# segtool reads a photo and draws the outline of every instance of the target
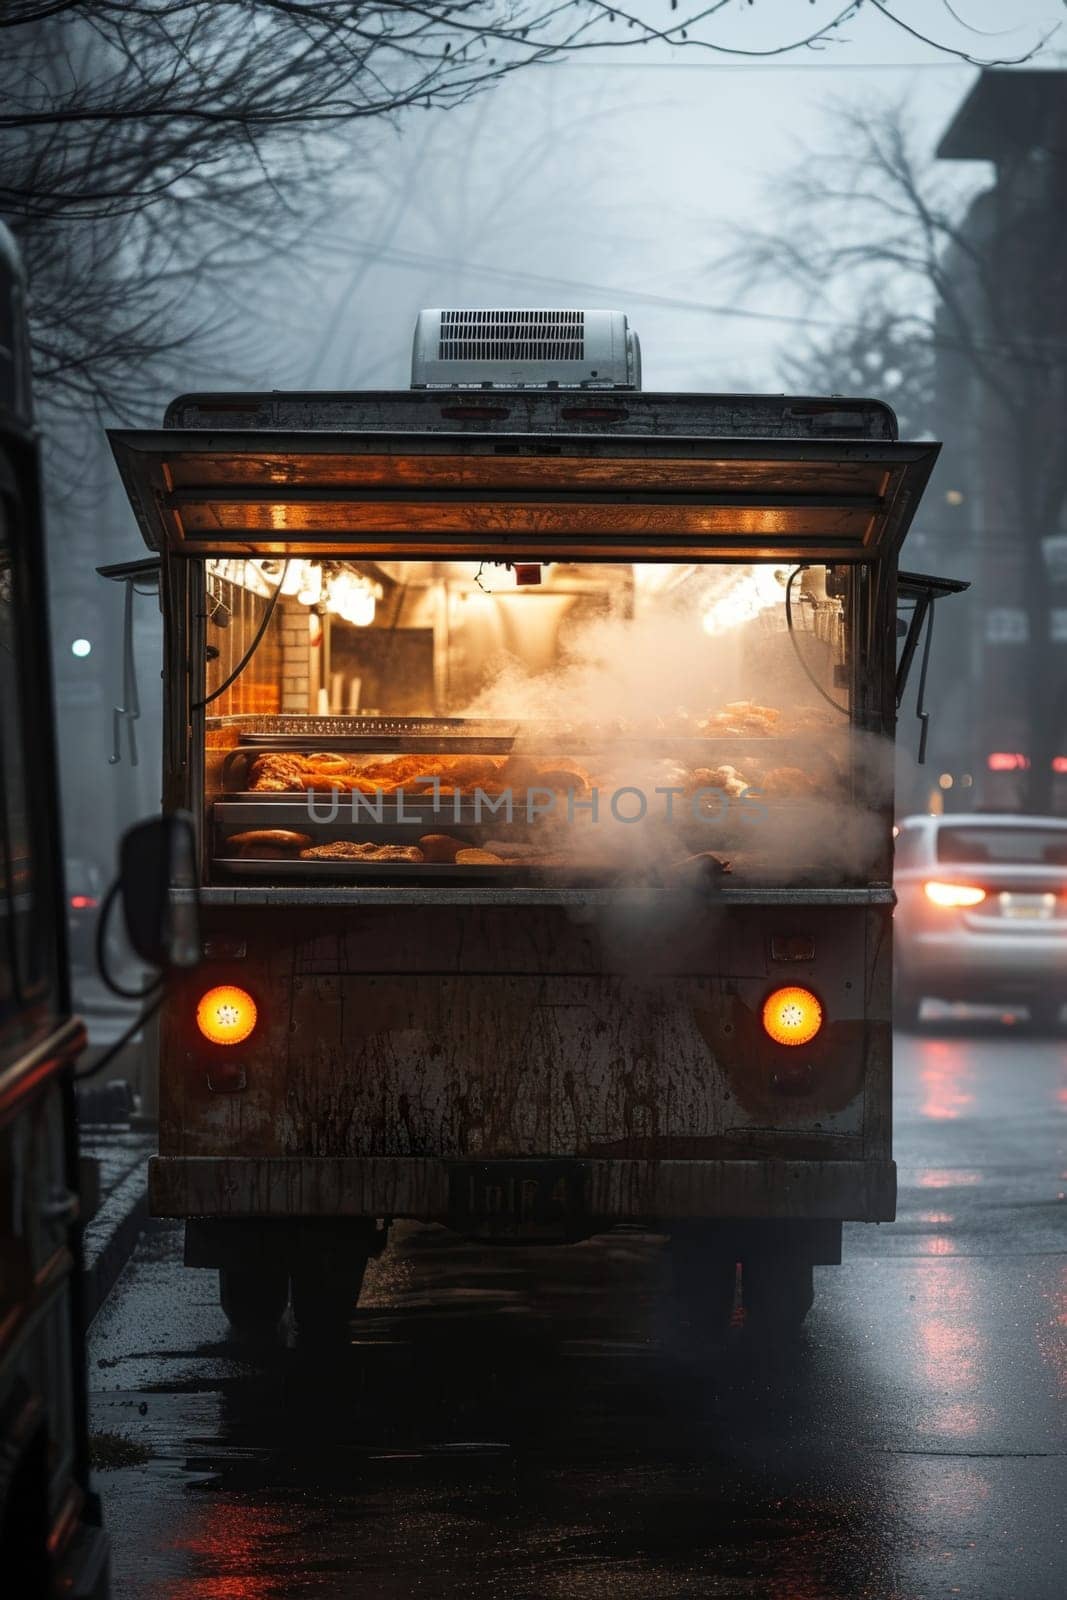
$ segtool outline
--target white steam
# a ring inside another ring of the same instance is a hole
[[[578,866],[607,867],[636,880],[685,871],[688,857],[714,851],[730,861],[734,877],[836,882],[865,878],[884,846],[885,808],[892,791],[892,744],[850,728],[834,666],[842,657],[840,614],[835,604],[794,594],[794,636],[786,629],[783,574],[768,566],[696,568],[685,584],[637,583],[610,611],[570,627],[551,669],[538,671],[503,651],[490,678],[462,714],[516,719],[523,726],[504,780],[536,783],[538,770],[573,770],[571,793],[557,793],[552,809],[527,828],[517,806],[515,833]],[[541,600],[533,594],[514,609],[535,621]]]

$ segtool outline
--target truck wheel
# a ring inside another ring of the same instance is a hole
[[[311,1265],[295,1269],[292,1275],[292,1305],[298,1333],[305,1340],[336,1343],[346,1340],[360,1291],[368,1257],[357,1255],[350,1259],[345,1270]]]
[[[235,1331],[246,1336],[265,1335],[273,1331],[285,1309],[288,1296],[288,1276],[284,1269],[240,1268],[224,1267],[219,1269],[219,1299],[221,1308]]]
[[[806,1259],[776,1254],[751,1256],[742,1263],[742,1299],[746,1332],[760,1338],[790,1335],[798,1331],[812,1305],[814,1297],[813,1264]]]
[[[724,1254],[720,1243],[713,1249],[697,1230],[672,1234],[669,1246],[674,1294],[672,1340],[683,1354],[697,1354],[724,1337],[729,1327],[733,1310],[736,1284],[736,1260],[732,1254]]]

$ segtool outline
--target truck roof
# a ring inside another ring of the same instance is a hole
[[[347,432],[406,431],[452,433],[586,433],[698,438],[839,439],[897,440],[898,432],[894,410],[883,401],[863,398],[532,388],[506,389],[495,386],[343,392],[318,391],[214,392],[180,395],[166,408],[165,429],[238,429]]]

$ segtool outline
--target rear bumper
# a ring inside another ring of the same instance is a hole
[[[892,1160],[664,1160],[596,1159],[581,1162],[587,1173],[583,1206],[587,1217],[605,1222],[728,1217],[892,1221],[895,1215],[896,1169]],[[453,1163],[438,1158],[380,1157],[321,1158],[159,1157],[150,1162],[149,1190],[151,1214],[162,1217],[401,1217],[448,1222],[451,1214],[449,1173]]]
[[[947,980],[975,989],[988,985],[1037,990],[1058,982],[1063,984],[1067,963],[1067,940],[1062,933],[1033,932],[992,933],[961,931],[917,934],[897,939],[898,964],[915,978],[916,985]]]

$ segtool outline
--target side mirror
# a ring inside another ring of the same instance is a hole
[[[924,764],[930,715],[925,706],[925,692],[930,653],[935,602],[948,595],[964,592],[971,587],[969,582],[901,571],[897,576],[898,599],[911,602],[910,618],[897,618],[897,638],[904,640],[898,659],[896,678],[896,707],[898,712],[902,704],[912,663],[925,627],[925,643],[922,652],[915,714],[921,726],[917,757],[918,764]]]
[[[149,965],[162,969],[196,966],[200,952],[195,830],[192,817],[184,811],[144,820],[128,829],[120,841],[118,884],[129,942],[133,950]]]

